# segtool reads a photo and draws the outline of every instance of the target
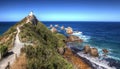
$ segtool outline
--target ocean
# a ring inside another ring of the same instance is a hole
[[[102,55],[102,49],[104,49],[104,48],[108,50],[109,50],[109,52],[107,56],[107,57],[104,58],[103,61],[99,61],[101,60],[97,58],[99,60],[94,59],[91,57],[90,59],[88,55],[81,54],[83,53],[81,52],[77,54],[81,56],[82,56],[87,59],[91,61],[91,63],[92,61],[94,66],[97,66],[97,69],[102,69],[103,66],[103,69],[120,69],[120,22],[61,22],[63,21],[59,22],[55,21],[57,22],[43,22],[48,28],[50,25],[50,24],[54,25],[58,24],[60,26],[69,27],[69,26],[73,28],[73,30],[79,32],[77,31],[82,32],[82,34],[80,33],[73,33],[73,35],[75,35],[83,39],[84,40],[84,44],[83,42],[82,46],[86,45],[90,45],[92,47],[96,47],[101,55]],[[1,35],[13,25],[18,22],[0,22],[0,35]],[[81,48],[81,46],[76,46],[77,48]],[[61,32],[60,29],[59,32]]]

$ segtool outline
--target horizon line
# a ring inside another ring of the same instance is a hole
[[[120,21],[39,21],[42,22],[120,22]],[[21,22],[19,21],[0,21],[1,22]]]

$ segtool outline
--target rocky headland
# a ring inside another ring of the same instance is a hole
[[[83,49],[79,49],[74,46],[74,44],[81,44],[85,41],[77,36],[71,34],[75,33],[74,32],[74,29],[73,31],[72,27],[65,28],[64,26],[61,26],[60,29],[63,30],[65,30],[65,33],[67,33],[67,37],[65,34],[66,38],[67,39],[62,41],[66,43],[66,47],[63,51],[63,49],[61,49],[61,52],[65,59],[66,59],[74,65],[75,65],[76,69],[96,69],[96,67],[94,67],[92,63],[90,62],[92,61],[90,61],[82,56],[81,56],[77,53],[82,52],[83,52],[84,55],[87,55],[92,58],[97,59],[101,56],[99,56],[100,54],[98,51],[98,49],[89,45],[87,45],[83,46]],[[107,49],[103,49],[102,51],[105,57],[108,53],[108,50]],[[58,29],[56,28],[55,29],[58,33]],[[72,44],[70,43],[75,43],[73,44],[69,46],[69,44]],[[81,34],[83,33],[79,32],[77,32]],[[95,65],[97,66],[96,63]],[[54,27],[53,25],[52,27]],[[64,29],[62,28],[64,27]],[[104,69],[104,67],[102,68]]]
[[[84,42],[85,41],[77,36],[71,34],[75,33],[71,26],[66,28],[64,26],[54,25],[50,25],[49,29],[42,23],[39,21],[33,13],[34,12],[30,12],[30,14],[20,21],[13,26],[6,32],[0,37],[0,60],[1,58],[0,65],[0,69],[9,68],[14,69],[18,68],[16,69],[94,69],[94,68],[90,62],[86,59],[77,54],[80,51],[84,52],[84,54],[90,54],[90,56],[95,57],[99,57],[98,49],[96,48],[92,48],[91,46],[87,45],[81,50],[78,49],[73,46],[71,47],[67,44],[70,43],[76,43],[80,44]],[[67,36],[63,34],[59,33],[58,28],[62,30],[64,30],[67,35]],[[103,52],[106,54],[109,52],[105,49],[103,49]]]

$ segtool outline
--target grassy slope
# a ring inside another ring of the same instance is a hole
[[[0,46],[7,46],[9,50],[14,46],[14,42],[17,31],[16,29],[17,25],[18,25],[24,22],[26,18],[24,18],[21,22],[17,23],[13,26],[8,29],[5,33],[2,33],[4,34],[0,36]]]
[[[64,49],[65,45],[62,41],[62,39],[66,39],[65,38],[63,35],[59,34],[53,34],[46,26],[39,22],[38,23],[35,27],[34,25],[30,23],[26,24],[22,27],[20,29],[22,30],[19,36],[20,36],[21,40],[21,41],[26,42],[30,42],[34,44],[34,46],[26,46],[24,49],[25,54],[26,52],[27,62],[27,68],[30,69],[72,69],[72,65],[60,55],[58,54],[57,49],[59,47],[63,47]]]
[[[66,60],[57,52],[57,48],[59,47],[63,47],[64,49],[65,45],[62,41],[62,40],[66,38],[62,35],[57,33],[58,34],[53,34],[45,25],[39,22],[38,23],[35,27],[32,23],[24,24],[21,28],[20,27],[21,31],[19,35],[20,38],[22,42],[30,42],[34,44],[34,46],[26,46],[23,50],[23,51],[26,55],[27,61],[27,69],[72,69],[72,65]],[[21,22],[17,23],[13,26],[1,36],[0,37],[0,46],[6,46],[10,49],[12,48],[14,44],[14,40],[17,32],[16,28],[17,26],[22,24],[25,23],[26,18],[24,18]]]

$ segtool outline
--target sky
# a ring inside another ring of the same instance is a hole
[[[0,21],[19,21],[25,17],[29,14],[29,12],[33,11],[34,15],[41,21],[116,21],[120,22],[120,0],[0,0]]]

